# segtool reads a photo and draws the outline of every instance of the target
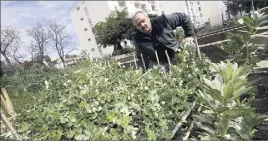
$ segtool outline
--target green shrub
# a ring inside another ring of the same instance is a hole
[[[204,78],[205,85],[201,89],[198,94],[198,98],[201,106],[201,110],[198,114],[194,116],[196,120],[196,125],[205,131],[201,135],[201,140],[251,140],[254,134],[254,130],[255,126],[261,123],[266,116],[257,115],[255,109],[252,107],[251,102],[254,101],[254,95],[248,91],[253,87],[252,82],[248,82],[247,77],[249,71],[252,67],[244,66],[240,67],[236,64],[231,64],[228,60],[227,64],[222,62],[218,65],[212,64],[213,69],[216,73],[214,78],[210,79]],[[241,100],[241,96],[246,94],[252,94],[247,96],[247,97]]]
[[[112,140],[125,139],[170,139],[172,131],[177,123],[180,122],[182,112],[189,109],[194,99],[194,95],[201,83],[202,82],[197,79],[207,75],[203,73],[203,67],[193,60],[192,53],[184,51],[185,55],[178,58],[181,63],[186,64],[183,66],[172,66],[172,73],[164,73],[156,69],[151,70],[143,75],[141,70],[132,70],[126,71],[113,63],[110,67],[102,65],[104,63],[85,62],[78,67],[76,71],[67,75],[60,79],[56,78],[50,79],[46,84],[46,89],[41,92],[41,96],[37,97],[34,104],[26,108],[19,117],[19,122],[23,133],[32,139],[51,140],[69,139],[82,140],[90,139],[95,140],[108,139]],[[182,133],[187,132],[183,129],[180,129]]]

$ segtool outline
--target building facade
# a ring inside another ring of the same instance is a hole
[[[222,1],[191,1],[186,0],[184,1],[161,1],[160,4],[161,10],[164,11],[165,14],[170,14],[176,12],[181,12],[185,13],[190,16],[191,19],[195,26],[196,27],[202,27],[207,22],[209,22],[211,26],[220,25],[222,24],[223,19],[226,19],[226,11],[225,13],[226,7]]]
[[[105,18],[109,15],[111,11],[117,10],[121,10],[125,9],[129,12],[129,17],[133,16],[134,13],[141,10],[147,12],[151,14],[156,14],[160,15],[161,13],[159,2],[153,1],[81,1],[75,6],[74,6],[70,12],[70,14],[74,28],[75,28],[80,44],[80,51],[86,51],[90,57],[102,57],[103,55],[107,55],[112,53],[113,51],[113,47],[108,47],[104,48],[99,45],[97,45],[94,35],[92,31],[92,27],[96,24],[101,21],[105,21]]]

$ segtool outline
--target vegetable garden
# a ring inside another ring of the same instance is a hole
[[[62,69],[49,68],[42,66],[34,66],[29,69],[20,69],[13,74],[1,77],[1,87],[5,87],[10,95],[11,99],[18,114],[14,124],[24,139],[43,140],[153,140],[247,140],[253,139],[256,128],[267,116],[256,113],[255,104],[257,100],[255,84],[258,80],[249,81],[248,76],[254,65],[251,60],[251,56],[245,56],[245,62],[241,62],[243,56],[239,56],[239,63],[235,63],[236,59],[223,61],[217,64],[211,63],[203,53],[201,58],[196,56],[195,51],[185,48],[182,52],[177,55],[179,65],[175,66],[171,66],[170,72],[166,73],[162,72],[158,67],[145,72],[133,68],[126,70],[118,65],[116,62],[104,60],[85,60],[80,62],[73,66]],[[248,42],[242,46],[250,47]],[[242,52],[236,51],[234,55]]]

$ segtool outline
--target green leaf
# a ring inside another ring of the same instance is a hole
[[[207,133],[211,136],[215,136],[216,133],[214,129],[212,129],[214,128],[209,126],[209,125],[204,124],[200,122],[195,122],[196,125],[202,129],[206,131],[206,133]]]
[[[234,70],[233,71],[233,67],[229,61],[227,61],[227,65],[228,64],[226,69],[225,70],[225,77],[223,77],[225,83],[226,83],[232,79],[232,75]]]
[[[63,124],[68,122],[68,119],[62,116],[60,116],[60,123],[64,123]]]
[[[118,122],[122,127],[127,127],[130,122],[132,119],[132,117],[130,116],[125,116],[127,115],[124,116],[121,118],[120,119]]]
[[[114,122],[116,118],[115,115],[116,114],[112,111],[110,111],[109,113],[108,111],[107,118],[106,119],[110,122]]]
[[[110,132],[112,135],[117,137],[118,135],[119,137],[119,132],[118,128],[114,129],[115,128],[111,128],[110,131]]]
[[[61,140],[62,136],[62,131],[61,130],[57,130],[56,134],[55,135],[55,140]]]
[[[222,113],[230,109],[227,107],[218,107],[220,108],[217,108],[214,110],[218,113]]]
[[[193,116],[196,120],[196,121],[207,124],[210,126],[212,126],[213,125],[212,120],[213,119],[209,116],[201,115],[193,115]]]
[[[71,130],[66,133],[66,137],[69,139],[73,138],[75,134],[75,131],[73,130]]]
[[[226,102],[233,97],[234,87],[233,83],[227,83],[224,87],[224,91],[223,89],[224,93],[224,98],[225,102]]]
[[[84,140],[84,135],[78,135],[73,138],[76,140]]]
[[[223,112],[224,116],[226,116],[230,118],[234,118],[246,115],[249,113],[250,113],[254,111],[254,109],[230,109],[230,110]]]
[[[210,114],[212,114],[215,113],[211,110],[205,110],[201,113]]]
[[[85,127],[89,126],[87,125],[87,121],[88,120],[84,119],[82,121],[81,119],[81,124]]]
[[[235,100],[241,96],[241,95],[246,93],[247,92],[251,89],[253,88],[251,87],[243,87],[239,89],[234,92],[233,97],[229,100]]]
[[[127,134],[123,134],[123,140],[132,140],[132,138]]]
[[[45,132],[48,131],[48,126],[46,125],[44,125],[41,130],[43,131],[41,132]]]
[[[29,124],[25,122],[23,122],[22,125],[22,131],[28,131],[30,127],[30,124]]]
[[[146,128],[145,126],[145,129],[147,136],[149,140],[156,140],[157,138],[157,137],[153,130],[149,129],[148,125]]]

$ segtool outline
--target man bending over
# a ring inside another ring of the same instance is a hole
[[[172,64],[176,64],[176,60],[175,55],[176,53],[180,52],[181,49],[179,44],[176,40],[176,36],[173,30],[174,30],[178,27],[182,27],[184,31],[185,35],[185,39],[184,39],[186,43],[193,43],[194,27],[192,22],[190,18],[184,13],[175,13],[168,15],[163,14],[152,19],[149,18],[148,14],[142,11],[137,11],[134,15],[132,19],[133,23],[137,30],[134,36],[133,41],[134,41],[137,58],[139,59],[138,64],[140,68],[145,65],[145,69],[151,68],[157,61],[155,51],[157,52],[160,64],[165,71],[168,71],[168,63],[167,56],[165,52],[166,51],[169,57]],[[141,55],[143,58],[142,60]]]

